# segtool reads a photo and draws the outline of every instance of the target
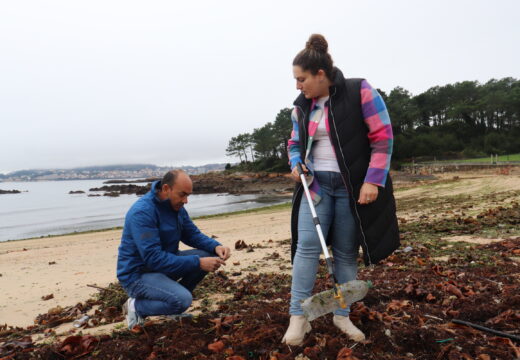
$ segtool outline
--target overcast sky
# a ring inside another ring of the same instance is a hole
[[[0,2],[0,172],[31,168],[68,167],[142,162],[173,166],[235,161],[224,155],[230,137],[255,129],[274,119],[281,108],[290,107],[298,94],[292,74],[292,60],[312,33],[323,33],[329,42],[329,48],[336,65],[349,77],[364,77],[374,86],[387,92],[399,85],[416,95],[433,86],[468,80],[487,81],[492,78],[520,77],[520,0],[445,0],[425,1],[409,0],[269,1],[140,1],[8,0]]]

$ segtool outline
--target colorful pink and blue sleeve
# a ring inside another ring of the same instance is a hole
[[[292,170],[298,162],[301,162],[300,147],[299,130],[297,116],[297,110],[298,109],[294,108],[291,114],[291,118],[293,127],[293,129],[291,133],[291,137],[288,141],[288,151],[289,163]]]
[[[364,120],[368,127],[369,131],[368,136],[371,149],[371,157],[368,170],[365,178],[365,182],[384,187],[389,171],[393,145],[393,133],[389,115],[385,104],[380,94],[364,79],[361,84],[361,103]]]

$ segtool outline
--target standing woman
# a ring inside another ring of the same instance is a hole
[[[293,129],[289,143],[289,156],[293,179],[300,183],[296,163],[302,163],[304,169],[311,177],[310,190],[327,243],[332,247],[337,279],[340,284],[356,279],[358,250],[362,246],[365,265],[375,264],[389,255],[400,246],[394,196],[389,171],[393,140],[392,128],[387,110],[379,93],[364,79],[346,79],[341,71],[335,67],[328,51],[328,43],[322,35],[313,34],[307,42],[306,47],[297,54],[293,61],[293,71],[297,89],[301,91],[294,104],[292,115]],[[301,301],[311,296],[316,278],[321,248],[306,197],[302,198],[303,186],[298,183],[294,192],[291,223],[292,239],[291,252],[293,264],[290,310],[290,324],[282,341],[290,345],[299,345],[312,327],[303,315]],[[366,337],[349,319],[350,308],[334,311],[333,324],[355,341],[361,341]]]

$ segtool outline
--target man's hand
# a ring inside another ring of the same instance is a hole
[[[292,171],[291,173],[291,177],[294,181],[299,182],[301,182],[301,179],[298,170],[297,166],[295,166]],[[304,164],[301,164],[303,172],[306,174],[308,173],[308,170]]]
[[[222,260],[226,260],[230,257],[231,251],[229,247],[227,247],[219,245],[219,246],[216,247],[214,251]]]
[[[368,183],[364,183],[361,188],[358,203],[362,205],[366,205],[376,201],[376,200],[378,196],[378,188],[376,185]]]
[[[201,257],[200,260],[200,268],[204,271],[209,272],[213,272],[217,270],[218,270],[221,265],[225,265],[225,261],[220,258],[216,257]]]

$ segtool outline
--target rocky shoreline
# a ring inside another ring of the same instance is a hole
[[[22,192],[18,190],[4,190],[0,189],[0,194],[17,194]]]
[[[291,179],[288,173],[241,173],[229,174],[213,172],[199,175],[190,175],[193,182],[193,190],[195,194],[227,193],[236,195],[241,194],[259,194],[274,195],[291,193],[295,184]],[[125,194],[130,194],[143,195],[150,190],[152,181],[161,180],[158,178],[147,178],[149,179],[126,180],[109,180],[103,183],[108,184],[101,187],[88,189],[91,192],[104,192],[103,196],[116,197]],[[99,194],[90,194],[87,196],[102,196]],[[136,185],[136,183],[146,183],[146,185]]]

